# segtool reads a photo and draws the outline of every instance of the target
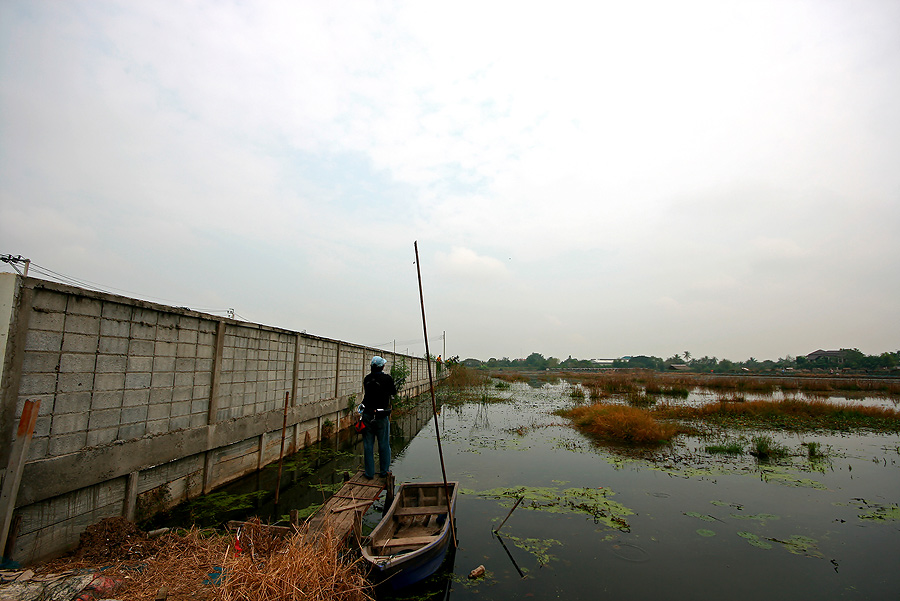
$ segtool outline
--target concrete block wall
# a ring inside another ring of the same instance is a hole
[[[319,441],[326,426],[345,427],[351,423],[351,408],[360,398],[370,356],[381,353],[390,363],[404,360],[411,370],[404,393],[412,396],[427,390],[428,378],[425,360],[282,329],[252,324],[9,274],[0,274],[0,353],[3,363],[0,409],[0,475],[5,479],[18,420],[26,400],[40,400],[40,409],[15,502],[15,513],[22,518],[13,547],[13,557],[24,564],[54,555],[74,546],[84,528],[105,516],[123,515],[131,518],[152,499],[177,503],[244,475],[278,459],[288,398],[285,453]]]

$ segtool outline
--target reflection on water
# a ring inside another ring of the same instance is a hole
[[[681,598],[701,599],[818,598],[892,598],[900,588],[900,577],[895,566],[900,546],[900,434],[799,433],[732,431],[708,438],[684,437],[658,451],[641,453],[592,443],[551,411],[570,404],[571,385],[564,382],[537,386],[524,382],[490,394],[508,400],[444,406],[439,418],[448,477],[463,483],[457,518],[460,545],[452,570],[417,589],[379,599],[517,599],[521,598],[616,599]],[[433,426],[428,423],[408,445],[392,469],[399,481],[441,479]],[[762,464],[750,455],[709,454],[705,449],[717,438],[749,439],[763,433],[790,450],[786,458]],[[525,497],[503,526],[500,537],[493,533],[519,497]],[[468,573],[482,563],[488,572],[479,580],[468,580]],[[811,458],[808,443],[817,443],[821,452]]]

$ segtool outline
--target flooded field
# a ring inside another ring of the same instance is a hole
[[[591,441],[553,411],[579,403],[577,385],[562,380],[551,383],[491,383],[469,401],[446,398],[438,419],[449,480],[460,480],[462,491],[456,517],[460,548],[443,570],[422,585],[393,594],[378,592],[378,599],[649,599],[653,598],[728,599],[894,599],[900,589],[900,573],[895,569],[900,548],[900,435],[871,432],[790,432],[700,426],[700,434],[678,435],[672,444],[644,451]],[[340,472],[361,466],[361,446],[350,436],[288,458],[278,507],[271,501],[277,469],[273,466],[181,510],[183,519],[204,517],[209,525],[254,514],[272,522],[285,517],[292,507],[312,511],[341,483]],[[397,481],[430,481],[442,478],[429,401],[393,422],[394,471]],[[763,436],[788,452],[781,458],[761,461],[748,453],[752,439]],[[661,401],[694,405],[716,399],[714,394],[693,391],[686,397]],[[855,399],[859,404],[896,407],[890,398]],[[371,531],[381,515],[378,503],[367,515],[365,528]],[[466,578],[480,564],[487,574],[477,581]],[[523,499],[497,534],[493,533],[519,499]],[[743,450],[741,454],[722,452],[720,447]]]
[[[672,445],[637,454],[627,449],[593,443],[552,411],[572,405],[571,383],[552,384],[516,384],[490,394],[506,400],[445,405],[439,418],[449,479],[460,480],[464,492],[456,515],[460,545],[452,569],[426,586],[392,598],[515,599],[523,598],[612,599],[686,598],[697,599],[759,599],[763,598],[894,599],[900,586],[896,563],[900,547],[900,434],[790,433],[745,430],[713,433],[708,437],[680,435]],[[399,453],[393,469],[398,481],[441,479],[432,423],[428,425]],[[746,453],[734,456],[705,450],[721,439],[747,440],[762,433],[789,450],[788,456],[765,463]],[[488,572],[484,580],[468,581],[467,574],[482,563]],[[493,534],[519,497],[525,498],[497,535]],[[810,442],[818,452],[810,457]]]

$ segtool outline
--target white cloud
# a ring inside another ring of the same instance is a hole
[[[456,279],[473,280],[490,280],[496,278],[503,278],[508,276],[508,270],[502,261],[492,257],[478,255],[474,250],[461,247],[453,247],[449,253],[437,252],[436,257],[437,265],[446,276]]]

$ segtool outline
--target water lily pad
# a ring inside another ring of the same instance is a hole
[[[692,512],[683,512],[683,514],[687,516],[692,517],[706,521],[712,522],[713,521],[718,521],[712,516],[690,511]]]
[[[698,535],[702,536],[703,537],[712,537],[716,536],[716,532],[708,529],[697,529],[696,531]]]
[[[792,554],[810,557],[822,558],[824,556],[817,550],[817,540],[807,537],[799,535],[794,535],[785,540],[773,538],[769,538],[771,541],[780,543]]]
[[[761,538],[757,535],[746,531],[742,531],[737,533],[737,535],[747,540],[748,543],[756,547],[764,549],[772,549],[773,546]]]
[[[777,520],[781,517],[776,515],[771,514],[762,513],[758,514],[747,515],[741,514],[730,514],[730,517],[737,519],[746,520],[754,520],[759,521],[763,523],[770,520]]]

